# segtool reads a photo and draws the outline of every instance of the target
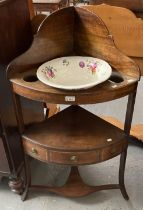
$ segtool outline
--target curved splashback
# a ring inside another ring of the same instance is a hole
[[[43,63],[52,59],[59,57],[73,55],[83,55],[90,56],[100,58],[107,61],[110,65],[116,69],[119,69],[120,72],[129,76],[139,78],[139,74],[137,71],[137,67],[135,63],[129,58],[119,51],[116,47],[112,36],[109,32],[105,24],[96,14],[92,12],[87,9],[76,7],[68,7],[57,11],[53,13],[44,20],[39,28],[37,33],[34,38],[33,42],[31,46],[24,54],[17,58],[10,64],[9,69],[9,76],[16,72],[22,72],[37,67]]]

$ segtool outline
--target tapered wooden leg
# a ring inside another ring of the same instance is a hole
[[[13,92],[13,101],[15,113],[18,127],[20,135],[21,134],[22,134],[24,130],[24,122],[23,117],[22,108],[20,100],[20,96],[16,94]]]
[[[136,95],[136,91],[132,93],[131,93],[128,98],[128,102],[127,107],[126,115],[124,127],[124,131],[126,135],[126,136],[129,140],[130,136],[130,132],[132,120],[134,108],[135,101]],[[129,200],[129,197],[126,191],[125,186],[124,180],[125,168],[127,153],[127,149],[121,153],[120,160],[119,177],[119,184],[121,192],[123,196],[126,200]]]
[[[121,192],[123,196],[126,200],[129,200],[129,197],[126,191],[124,180],[125,167],[127,154],[127,150],[123,151],[120,157],[120,161],[119,174],[119,184]]]
[[[127,108],[125,120],[124,126],[124,130],[127,136],[128,139],[130,135],[131,123],[132,125],[132,120],[134,109],[135,102],[136,96],[136,91],[132,93],[131,93],[128,98]]]
[[[21,196],[21,200],[24,201],[25,201],[28,195],[28,191],[31,184],[31,173],[30,166],[28,158],[28,155],[25,154],[25,185],[23,193]]]

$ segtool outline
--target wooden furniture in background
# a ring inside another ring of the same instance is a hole
[[[69,0],[33,0],[34,8],[36,15],[37,13],[46,12],[50,12],[50,13],[64,7],[69,6]]]
[[[142,1],[134,0],[136,1],[125,0],[127,1],[121,0],[120,1],[104,0],[100,1],[96,0],[98,1],[90,1],[90,3],[98,4],[101,3],[108,3],[112,5],[118,5],[116,6],[112,6],[104,4],[84,6],[87,10],[91,11],[98,15],[104,21],[110,32],[113,36],[113,38],[117,47],[124,53],[132,58],[139,66],[141,70],[141,75],[143,75],[143,23],[143,19],[140,18],[143,17],[143,5]],[[132,135],[139,140],[143,141],[143,124],[135,124],[137,125],[133,125],[131,131],[131,135]],[[117,119],[109,117],[114,124],[114,125],[118,126]],[[123,128],[123,124],[123,123],[119,122],[121,123]],[[116,7],[118,6],[123,6],[121,7]],[[125,7],[127,8],[122,8]]]
[[[137,86],[140,75],[139,69],[135,62],[119,51],[115,46],[112,37],[107,28],[100,18],[91,12],[85,9],[76,7],[69,7],[58,11],[47,17],[41,25],[34,39],[30,48],[22,55],[14,60],[8,67],[8,77],[11,83],[13,92],[14,103],[19,131],[21,135],[25,153],[39,160],[49,163],[67,164],[72,166],[70,175],[66,185],[62,187],[34,186],[30,183],[30,176],[27,164],[30,161],[26,161],[25,170],[27,173],[27,184],[22,199],[25,199],[29,188],[34,187],[42,187],[46,188],[50,191],[72,197],[77,197],[101,190],[106,189],[120,189],[125,199],[128,199],[124,183],[124,173],[127,151],[127,140],[129,136],[134,106]],[[42,63],[55,58],[70,55],[84,55],[96,57],[106,60],[112,67],[113,71],[111,77],[105,82],[92,88],[85,90],[73,91],[69,91],[52,88],[42,83],[37,79],[36,74],[37,69]],[[113,184],[97,186],[88,186],[82,182],[77,166],[87,164],[91,164],[104,161],[116,156],[121,154],[119,174],[119,184]],[[113,100],[127,95],[129,96],[126,115],[124,131],[120,129],[79,107],[80,104],[93,104]],[[22,109],[20,101],[20,96],[37,101],[48,103],[73,105],[50,118],[38,123],[34,123],[26,127],[23,118]],[[71,101],[66,100],[67,96],[71,96],[75,99]]]
[[[6,176],[10,177],[10,186],[13,192],[20,193],[22,192],[22,188],[23,182],[20,177],[20,173],[23,165],[24,160],[23,155],[23,150],[21,146],[20,140],[20,136],[18,130],[12,102],[11,88],[9,83],[6,78],[6,69],[8,64],[12,59],[25,51],[29,47],[31,43],[33,38],[33,34],[32,29],[33,29],[36,34],[38,27],[43,20],[35,17],[32,22],[32,28],[31,26],[28,4],[27,0],[6,0],[1,2],[0,3],[0,82],[1,86],[0,91],[0,176]],[[26,118],[25,123],[28,124],[34,121],[36,116],[37,122],[44,118],[42,107],[41,108],[41,113],[36,112],[33,107],[32,111],[26,108],[27,106],[25,100],[23,105]],[[55,106],[50,106],[50,114],[54,114]]]
[[[23,52],[28,48],[32,40],[31,29],[31,24],[29,20],[29,10],[27,0],[5,0],[1,2],[0,3],[0,32],[1,30],[0,37],[0,64],[7,64],[9,61]],[[19,32],[19,33],[16,32],[20,31]]]
[[[22,181],[20,178],[20,173],[24,159],[22,153],[20,140],[20,136],[18,132],[16,121],[12,104],[12,97],[10,91],[10,85],[6,78],[6,68],[8,64],[12,59],[25,51],[29,46],[33,38],[32,34],[28,5],[26,0],[5,0],[0,3],[0,82],[1,86],[0,91],[0,176],[7,176],[11,177],[11,181],[10,181],[13,192],[20,193],[22,192]],[[7,111],[10,110],[10,112]]]
[[[109,30],[112,34],[116,45],[120,50],[128,56],[130,56],[140,67],[142,75],[143,73],[143,35],[142,37],[143,31],[143,20],[140,18],[143,18],[143,1],[137,0],[131,1],[133,0],[95,0],[97,1],[91,0],[89,4],[96,4],[87,6],[87,9],[95,13],[100,16],[107,26]],[[110,5],[105,5],[101,3],[105,3]],[[114,6],[109,6],[111,5],[116,5]]]
[[[106,4],[114,6],[123,7],[131,10],[136,13],[136,12],[140,12],[139,13],[143,10],[143,1],[141,0],[133,0],[135,1],[129,0],[89,0],[90,5],[91,4],[95,4],[97,5],[105,3]]]

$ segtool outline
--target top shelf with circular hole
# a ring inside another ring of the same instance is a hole
[[[140,73],[138,67],[133,61],[118,50],[114,44],[113,39],[105,25],[99,17],[84,8],[69,7],[61,10],[57,11],[45,19],[41,25],[38,32],[34,38],[32,45],[26,52],[14,60],[8,67],[8,77],[12,84],[14,92],[22,96],[35,100],[49,103],[70,104],[91,104],[113,100],[129,94],[135,90],[140,77]],[[58,57],[67,56],[71,55],[76,55],[96,57],[107,61],[112,67],[113,71],[111,77],[105,82],[90,89],[74,91],[70,90],[66,91],[50,87],[42,83],[37,79],[36,74],[37,68],[43,63]]]
[[[84,90],[72,91],[67,91],[54,88],[48,86],[39,81],[36,75],[36,73],[37,69],[33,69],[33,70],[26,72],[17,73],[15,78],[12,78],[11,81],[13,85],[13,88],[14,92],[20,95],[33,100],[42,101],[51,103],[68,104],[85,104],[89,103],[90,104],[108,101],[118,98],[122,97],[132,92],[136,86],[136,83],[133,83],[133,80],[129,77],[123,78],[120,74],[113,72],[110,78],[106,82],[102,83],[99,85],[89,89]],[[74,100],[68,100],[68,96],[70,97],[74,97]]]

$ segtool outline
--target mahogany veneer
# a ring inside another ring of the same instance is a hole
[[[31,26],[30,19],[28,4],[27,0],[2,0],[4,1],[0,1],[0,32],[1,30],[0,37],[0,63],[3,64],[7,64],[13,59],[17,56],[24,52],[29,46],[32,40]]]
[[[17,120],[22,140],[26,154],[48,163],[52,163],[67,164],[72,166],[71,173],[65,186],[61,187],[35,186],[31,185],[28,165],[28,161],[25,161],[25,170],[27,174],[27,184],[22,199],[25,200],[29,187],[42,187],[46,188],[50,191],[58,193],[66,196],[77,197],[101,190],[106,189],[120,189],[125,199],[129,199],[125,189],[124,180],[124,175],[127,150],[127,141],[129,135],[134,107],[137,86],[140,75],[139,69],[135,62],[120,52],[115,45],[112,37],[107,28],[100,18],[93,13],[83,8],[69,7],[55,12],[45,19],[40,26],[31,46],[25,53],[11,62],[8,68],[8,74],[13,92],[13,97]],[[86,90],[70,91],[61,90],[49,87],[39,81],[36,77],[36,70],[42,63],[55,58],[69,55],[94,56],[105,60],[113,67],[113,72],[109,80],[97,86]],[[88,186],[82,182],[77,169],[78,165],[98,163],[116,156],[121,154],[119,170],[119,184],[115,184],[96,186]],[[108,123],[96,116],[75,105],[84,104],[90,104],[112,100],[125,96],[129,96],[125,121],[124,131]],[[42,122],[27,127],[24,123],[22,110],[20,100],[20,96],[46,103],[57,103],[74,105],[59,113],[53,117]],[[67,99],[67,96],[74,96],[72,101]]]
[[[89,112],[78,106],[72,106],[61,112],[43,122],[34,124],[28,127],[25,131],[22,136],[23,141],[25,150],[28,154],[38,159],[48,162],[75,165],[97,163],[109,159],[121,153],[127,146],[127,140],[123,131],[105,121]]]
[[[89,89],[80,91],[80,90],[76,91],[72,91],[60,90],[52,88],[46,85],[41,82],[36,78],[36,74],[37,68],[36,68],[29,71],[18,73],[14,76],[11,80],[13,84],[13,88],[14,92],[18,94],[27,98],[39,101],[41,101],[41,96],[45,102],[59,104],[70,104],[71,102],[65,100],[66,96],[75,96],[75,101],[72,102],[72,104],[86,104],[87,102],[87,96],[88,98],[88,103],[91,104],[108,101],[118,98],[122,97],[132,92],[136,87],[136,83],[135,83],[138,79],[139,73],[140,72],[136,71],[136,79],[132,76],[128,76],[127,74],[120,74],[120,68],[119,71],[113,71],[111,76],[108,81],[107,81],[102,84]],[[25,81],[29,79],[30,77],[30,81]],[[33,77],[33,81],[31,81],[32,79]]]
[[[69,8],[65,8],[54,13],[44,20],[29,50],[11,63],[8,70],[8,75],[13,85],[14,92],[18,94],[31,99],[40,101],[43,100],[50,103],[61,103],[70,104],[70,102],[64,100],[66,95],[75,96],[75,100],[72,104],[86,104],[88,95],[88,103],[95,103],[107,101],[124,96],[132,92],[136,87],[137,81],[139,80],[140,74],[138,66],[129,58],[123,54],[115,47],[112,36],[110,35],[108,30],[102,21],[94,14],[86,9],[70,7]],[[109,80],[101,85],[99,85],[90,89],[82,91],[68,91],[58,90],[45,85],[36,79],[36,72],[37,68],[41,63],[54,58],[73,54],[82,55],[87,55],[100,58],[105,60],[114,68],[113,74]],[[84,20],[84,28],[82,23]]]

